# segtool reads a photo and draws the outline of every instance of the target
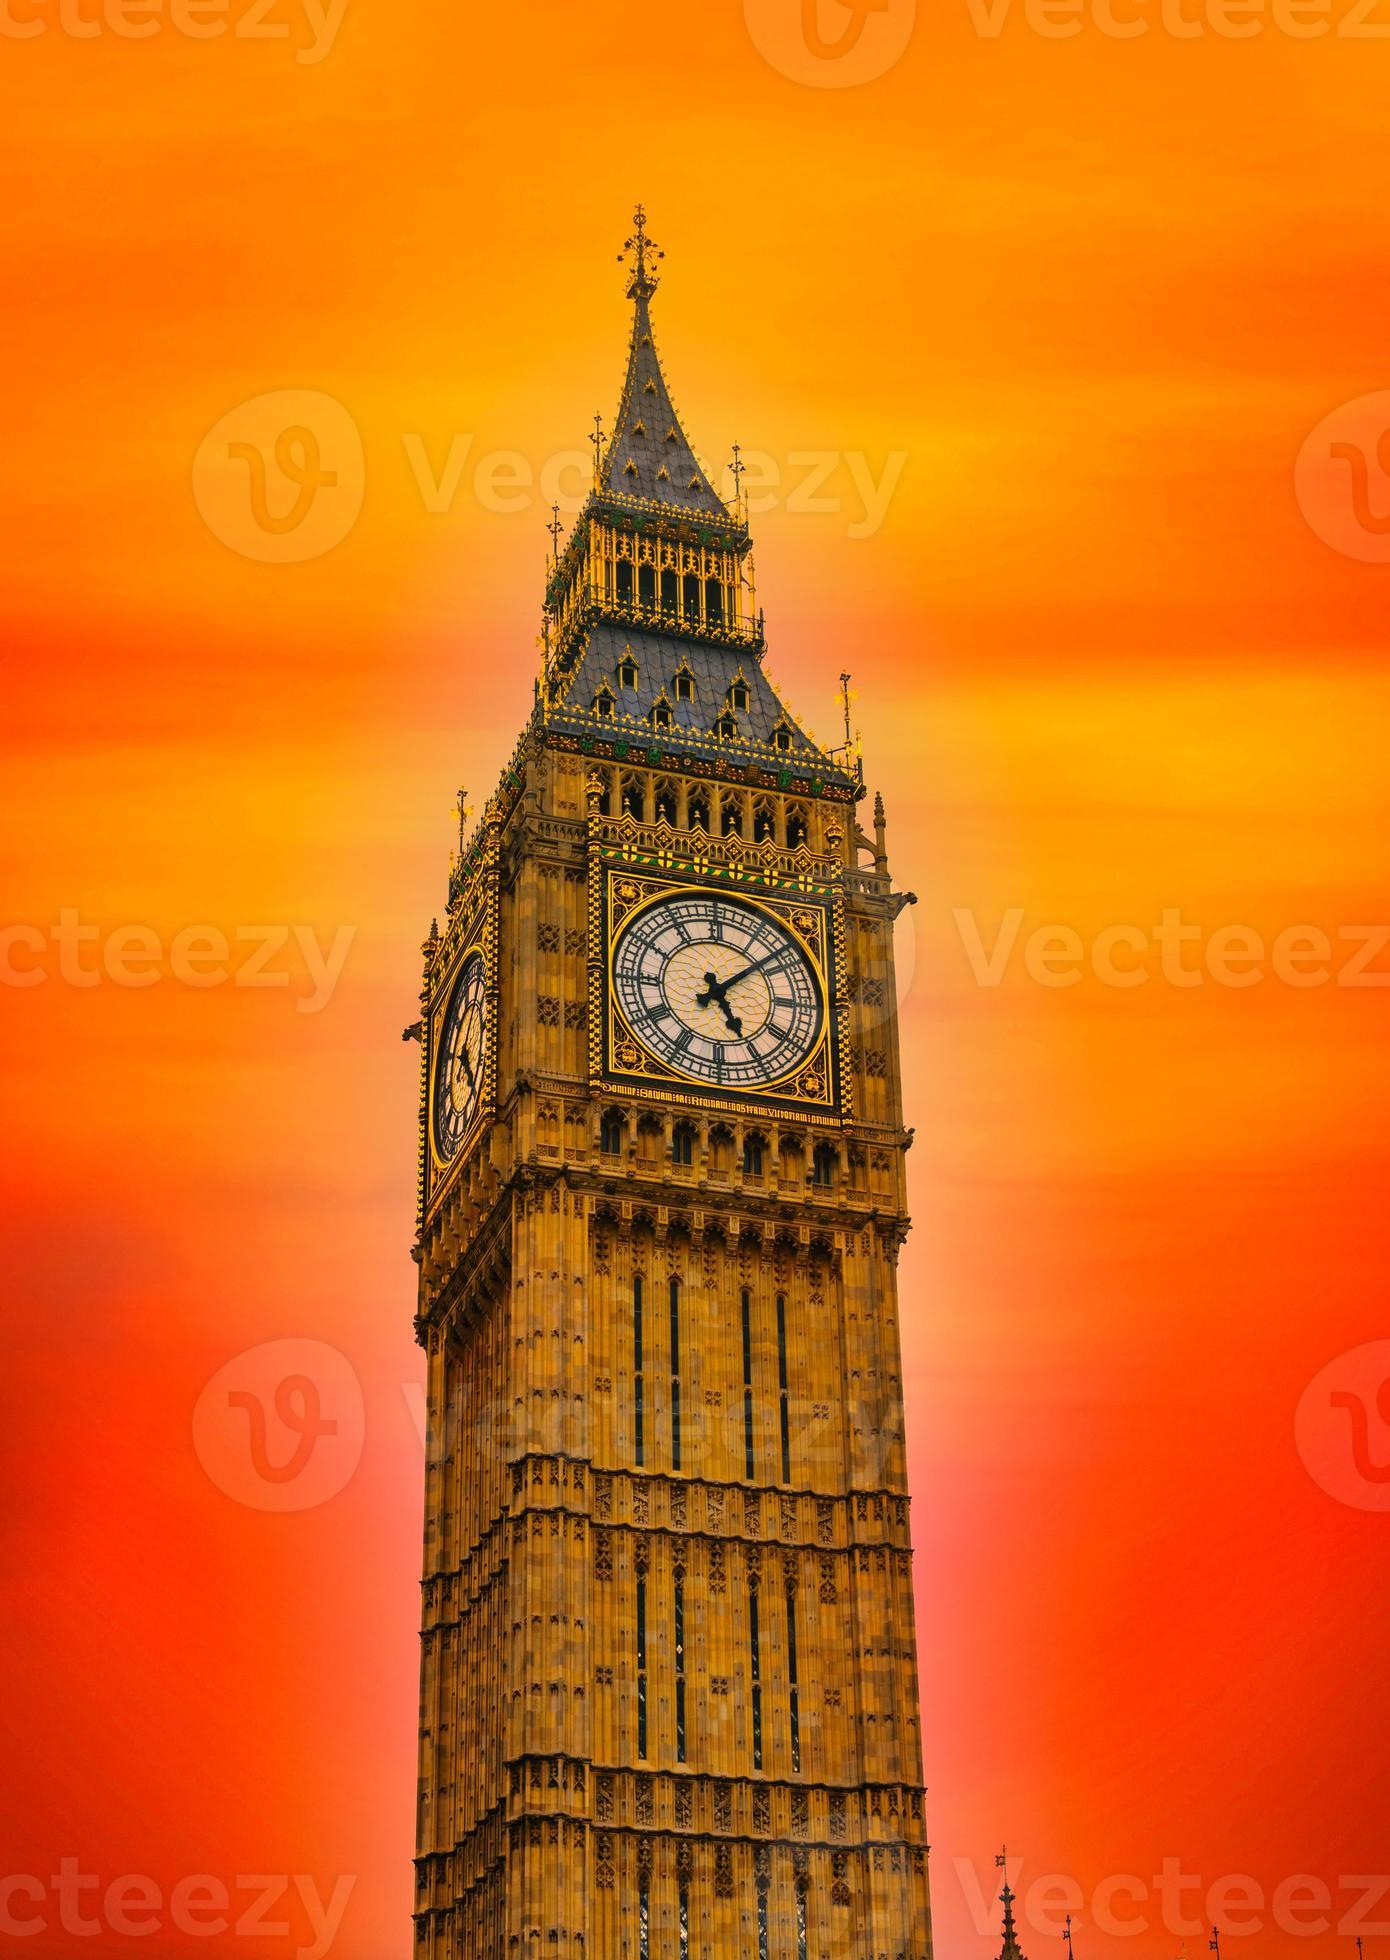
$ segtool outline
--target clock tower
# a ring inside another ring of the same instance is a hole
[[[424,945],[417,1332],[429,1362],[415,1923],[417,1960],[833,1960],[930,1960],[930,1937],[896,1276],[907,1220],[892,925],[906,899],[889,882],[881,801],[871,842],[855,820],[864,782],[853,746],[821,747],[770,683],[744,510],[723,503],[681,428],[652,339],[655,251],[640,210],[628,251],[632,319],[626,378],[611,435],[596,434],[594,487],[548,573],[543,662],[533,715],[451,872],[446,922]]]

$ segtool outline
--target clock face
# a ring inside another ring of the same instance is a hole
[[[447,1162],[457,1151],[471,1125],[479,1105],[484,1077],[486,975],[482,955],[476,952],[466,960],[456,982],[440,1031],[439,1055],[436,1067],[433,1119],[435,1148],[439,1157]]]
[[[665,896],[630,916],[614,946],[613,981],[616,997],[632,1032],[653,1057],[672,1072],[705,1084],[735,1088],[764,1088],[794,1073],[816,1049],[824,1024],[824,996],[818,973],[801,944],[779,921],[753,905],[720,893],[692,892]]]

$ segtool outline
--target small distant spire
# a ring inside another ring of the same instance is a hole
[[[1066,1916],[1064,1933],[1063,1937],[1067,1948],[1068,1960],[1074,1960],[1074,1953],[1072,1933],[1072,1916],[1069,1912]]]
[[[1216,1960],[1220,1960],[1220,1938],[1218,1928],[1213,1924],[1212,1931],[1212,1936],[1208,1943],[1209,1950],[1216,1956]]]
[[[659,260],[664,257],[664,253],[646,231],[646,214],[644,206],[639,201],[634,210],[634,232],[625,242],[618,258],[629,262],[630,280],[626,295],[630,298],[650,298],[660,281],[649,266],[648,259]]]

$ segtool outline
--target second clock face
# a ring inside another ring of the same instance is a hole
[[[455,984],[441,1029],[434,1092],[434,1141],[439,1159],[447,1161],[454,1156],[470,1127],[480,1102],[484,1078],[486,1027],[486,978],[482,955],[474,952],[465,962]]]
[[[613,990],[633,1034],[662,1065],[689,1079],[730,1088],[764,1088],[794,1073],[816,1049],[824,1023],[824,996],[819,976],[804,947],[780,922],[754,905],[716,893],[692,892],[665,897],[633,914],[623,925],[613,955]]]

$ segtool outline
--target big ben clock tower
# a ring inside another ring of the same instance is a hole
[[[425,943],[417,1334],[429,1357],[416,1922],[417,1960],[839,1960],[929,1960],[930,1942],[896,1276],[907,1225],[892,930],[904,899],[890,888],[880,804],[872,843],[855,822],[863,779],[852,751],[819,747],[769,683],[744,514],[718,497],[680,425],[652,339],[655,247],[640,214],[628,247],[632,322],[626,380],[611,437],[598,436],[594,488],[549,572],[544,661],[533,715],[450,878],[447,923]]]

